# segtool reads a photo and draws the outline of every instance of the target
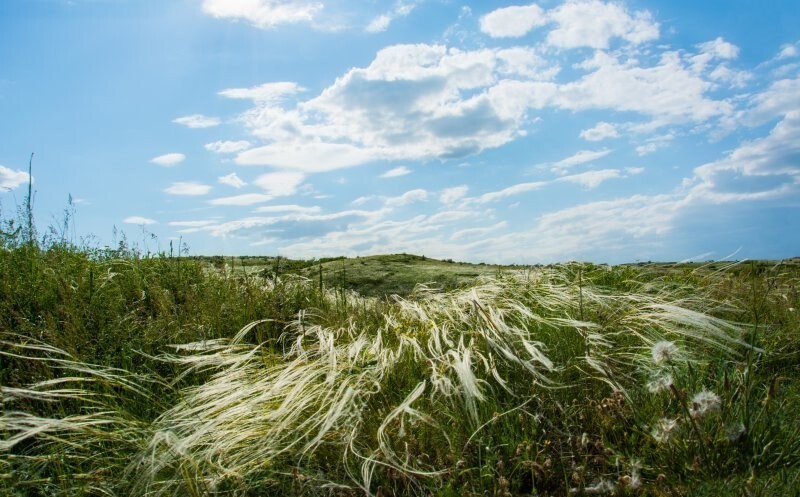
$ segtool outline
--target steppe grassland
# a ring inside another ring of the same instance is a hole
[[[798,411],[797,266],[748,263],[713,269],[675,266],[655,269],[575,264],[494,272],[446,291],[420,286],[409,296],[363,297],[346,287],[290,274],[257,276],[211,271],[197,260],[144,254],[123,244],[115,250],[91,251],[55,241],[31,245],[6,228],[2,255],[2,303],[0,488],[10,495],[564,495],[568,494],[715,495],[786,492],[797,484],[800,429],[793,413]]]

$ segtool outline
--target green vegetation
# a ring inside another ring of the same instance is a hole
[[[0,495],[382,495],[789,495],[800,483],[800,374],[797,264],[642,265],[613,267],[574,263],[551,267],[519,268],[460,264],[404,255],[296,262],[280,258],[192,258],[142,253],[121,242],[117,249],[79,249],[54,232],[35,243],[31,228],[3,223],[0,267]]]

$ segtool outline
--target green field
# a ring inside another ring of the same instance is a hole
[[[113,249],[78,248],[56,236],[34,243],[10,222],[4,223],[0,259],[0,495],[331,495],[477,495],[791,495],[800,485],[800,376],[799,261],[684,264],[493,266],[441,261],[406,254],[307,261],[260,257],[180,257],[142,253],[123,245]]]

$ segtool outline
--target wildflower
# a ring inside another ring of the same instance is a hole
[[[693,396],[691,412],[692,417],[700,417],[710,412],[719,410],[721,406],[721,401],[718,395],[708,390],[704,390]]]
[[[668,442],[671,436],[672,431],[678,426],[677,420],[666,418],[661,418],[656,424],[656,425],[651,432],[651,436],[660,444]]]
[[[670,386],[673,385],[673,377],[669,374],[662,374],[657,376],[647,383],[648,390],[652,393],[658,393],[665,390],[669,390]]]
[[[654,343],[651,349],[651,355],[655,364],[659,365],[664,363],[668,363],[676,357],[678,352],[678,348],[673,342],[667,341],[661,341]]]

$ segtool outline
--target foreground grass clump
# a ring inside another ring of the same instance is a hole
[[[235,280],[201,272],[177,287],[198,299],[191,322],[172,299],[150,317],[123,298],[121,323],[133,322],[152,335],[145,339],[126,334],[122,346],[131,358],[118,365],[107,353],[71,346],[71,338],[52,346],[60,336],[59,322],[45,319],[35,326],[4,325],[0,356],[3,368],[0,462],[0,488],[12,495],[537,495],[665,495],[785,492],[797,483],[800,448],[796,351],[791,347],[797,332],[795,276],[750,273],[702,275],[696,271],[649,274],[635,269],[573,264],[483,278],[468,288],[439,293],[422,287],[406,298],[366,298],[343,289],[326,289],[302,279]],[[238,300],[251,310],[237,315],[239,332],[214,330],[214,313]],[[171,264],[167,260],[127,262],[139,272],[149,264]],[[147,326],[154,321],[164,330],[161,336]],[[86,260],[89,268],[109,261]],[[109,316],[111,330],[123,325]]]

